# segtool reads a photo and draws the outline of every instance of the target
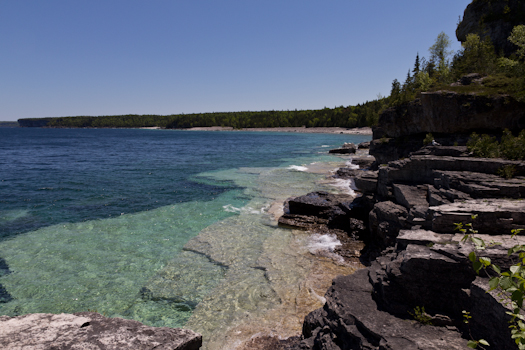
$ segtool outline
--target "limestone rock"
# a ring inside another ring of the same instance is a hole
[[[190,330],[181,329],[148,327],[136,321],[117,318],[107,318],[99,314],[90,312],[73,314],[30,314],[16,317],[0,316],[0,347],[7,350],[12,349],[65,349],[120,350],[124,349],[135,350],[147,349],[182,350],[198,350],[202,344],[202,336]]]
[[[506,128],[510,130],[520,130],[525,128],[525,103],[519,102],[507,96],[490,97],[473,95],[459,94],[454,92],[439,91],[422,93],[421,98],[398,107],[385,110],[380,116],[378,126],[373,129],[373,139],[390,138],[397,138],[405,136],[430,133],[469,134],[475,130],[502,130]],[[371,147],[371,154],[376,156]]]
[[[490,339],[490,347],[496,349],[517,349],[517,346],[512,339],[509,327],[509,321],[511,317],[505,313],[512,310],[498,301],[501,299],[497,291],[489,291],[488,281],[479,277],[471,284],[472,307],[471,311],[472,321],[470,324],[472,335],[475,339]]]
[[[453,189],[467,194],[473,198],[525,198],[525,177],[518,177],[509,179],[505,179],[499,176],[492,174],[485,174],[477,172],[465,171],[434,171],[434,178],[439,178],[442,186],[447,189]]]
[[[358,190],[364,193],[375,193],[377,188],[378,175],[378,171],[365,171],[357,174],[357,175],[354,179],[354,184]]]
[[[518,0],[509,0],[489,1],[485,0],[483,1],[474,1],[465,9],[463,18],[456,30],[456,36],[459,41],[464,42],[469,33],[473,33],[477,34],[482,38],[488,36],[491,40],[497,52],[503,51],[507,56],[517,49],[508,39],[513,27],[520,24],[525,24],[525,4]]]
[[[340,276],[336,278],[326,295],[327,302],[324,307],[309,314],[305,319],[303,327],[303,340],[300,348],[313,350],[330,349],[334,350],[373,349],[409,350],[424,349],[465,349],[467,341],[461,338],[458,333],[442,327],[424,326],[416,322],[397,318],[391,314],[379,309],[374,299],[374,290],[369,278],[368,269],[363,269],[350,276]]]
[[[345,143],[341,148],[329,150],[329,153],[338,154],[351,154],[356,153],[357,149],[357,147],[355,144],[351,143]]]
[[[497,235],[510,234],[512,229],[525,229],[525,204],[523,201],[499,199],[474,199],[462,202],[452,203],[429,208],[429,213],[432,217],[432,230],[436,232],[441,232],[448,233],[453,232],[456,223],[473,223],[475,228],[482,234]],[[478,215],[474,221],[472,215]]]
[[[428,186],[414,186],[399,184],[394,184],[393,186],[395,198],[397,203],[402,205],[408,210],[416,206],[424,206],[428,207],[427,195],[428,191]]]
[[[358,144],[358,149],[369,149],[370,147],[370,142],[363,142]]]
[[[352,179],[357,176],[362,172],[362,170],[349,168],[340,168],[336,171],[335,176],[335,177],[343,179]]]
[[[404,207],[389,201],[385,201],[376,204],[369,215],[369,220],[371,240],[380,246],[385,247],[394,245],[396,237],[401,229],[405,228],[408,212]]]

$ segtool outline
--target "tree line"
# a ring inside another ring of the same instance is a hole
[[[376,124],[380,113],[389,105],[388,98],[380,97],[378,99],[353,106],[343,107],[327,108],[316,110],[259,111],[223,112],[185,114],[167,115],[132,115],[60,117],[52,118],[31,118],[19,119],[19,125],[24,126],[66,127],[77,128],[136,128],[140,127],[183,128],[216,126],[231,127],[238,129],[246,128],[297,127],[344,127],[348,128],[370,126]]]
[[[409,69],[404,84],[395,79],[392,84],[389,100],[390,106],[396,106],[415,99],[421,92],[445,89],[465,93],[479,93],[491,95],[502,94],[507,94],[519,101],[525,101],[525,25],[517,25],[513,29],[507,40],[516,46],[516,51],[509,56],[505,56],[503,52],[497,53],[488,35],[483,38],[475,33],[470,33],[462,44],[462,48],[456,52],[449,50],[450,44],[450,39],[444,32],[440,33],[435,42],[429,49],[430,56],[428,60],[417,54],[413,68]],[[450,85],[469,73],[479,73],[483,78],[480,83],[467,86],[456,86]]]

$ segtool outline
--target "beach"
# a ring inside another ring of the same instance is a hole
[[[362,135],[372,135],[372,130],[370,127],[352,128],[330,127],[313,127],[309,128],[305,127],[285,127],[263,128],[251,128],[235,129],[232,127],[226,127],[215,126],[211,127],[195,127],[184,130],[197,131],[241,131],[264,132],[277,132],[300,133],[314,133],[337,134]]]

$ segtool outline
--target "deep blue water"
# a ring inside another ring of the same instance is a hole
[[[220,281],[221,271],[198,285],[204,289],[191,302],[180,298],[144,299],[143,284],[157,285],[154,275],[170,266],[175,270],[180,262],[174,259],[188,241],[206,227],[240,213],[230,208],[242,208],[254,199],[263,186],[272,187],[275,175],[270,176],[261,169],[282,169],[281,181],[314,181],[311,175],[285,170],[288,166],[338,159],[327,154],[327,150],[343,143],[368,141],[371,137],[333,134],[174,131],[168,130],[0,128],[0,314],[16,315],[31,312],[71,312],[98,310],[109,315],[133,318],[148,324],[175,326],[183,325],[195,304]]]

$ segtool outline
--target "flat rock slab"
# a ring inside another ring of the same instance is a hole
[[[85,312],[74,314],[45,314],[41,313],[24,315],[16,317],[0,316],[0,348],[8,350],[28,349],[37,350],[54,349],[58,350],[75,349],[104,350],[119,350],[123,349],[138,350],[198,350],[202,344],[202,336],[190,330],[170,328],[159,328],[146,326],[136,321],[117,318],[107,318],[97,313]]]
[[[410,209],[416,206],[424,206],[428,207],[427,195],[428,191],[427,187],[421,186],[412,186],[400,184],[394,184],[392,185],[397,203],[403,205],[405,208]]]
[[[429,208],[429,213],[432,217],[432,231],[438,232],[449,233],[454,231],[455,223],[473,223],[474,228],[479,230],[479,233],[495,235],[504,234],[510,234],[512,229],[525,229],[525,201],[521,200],[491,199],[475,199],[441,205]],[[471,218],[472,215],[478,215],[476,219]]]

